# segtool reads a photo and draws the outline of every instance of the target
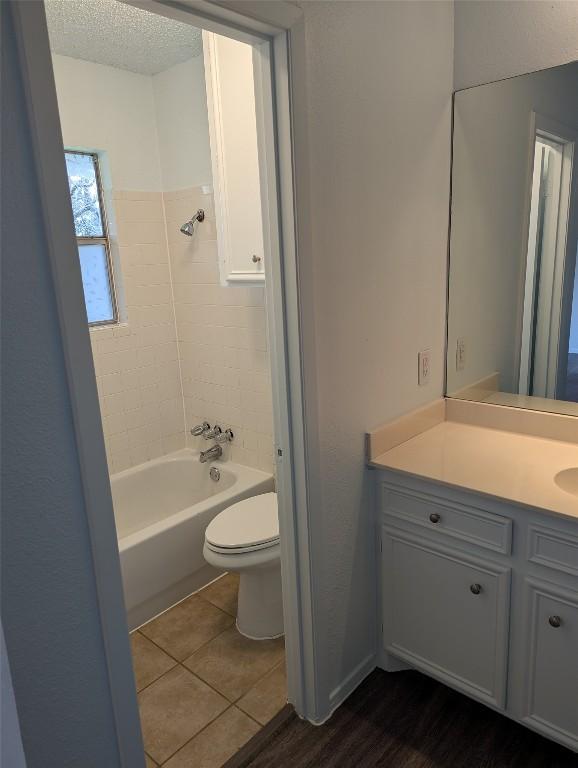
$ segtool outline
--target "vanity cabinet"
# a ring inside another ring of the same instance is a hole
[[[400,663],[424,672],[578,752],[578,560],[578,522],[386,470],[379,470],[378,523],[382,643],[380,666],[386,669],[399,668]]]
[[[526,644],[525,675],[526,683],[524,721],[548,735],[558,733],[560,740],[566,743],[575,742],[578,732],[578,595],[548,583],[527,579],[525,583],[526,613],[528,631]]]
[[[414,537],[383,526],[382,533],[385,589],[383,594],[385,614],[389,619],[384,625],[384,643],[388,651],[446,681],[463,691],[500,707],[504,706],[505,696],[510,572],[508,568],[465,556],[425,543]]]

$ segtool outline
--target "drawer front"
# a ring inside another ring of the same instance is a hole
[[[542,526],[533,525],[529,529],[529,548],[528,557],[529,561],[548,568],[578,577],[578,539],[569,533],[552,530]]]
[[[526,690],[523,719],[537,729],[576,750],[578,746],[578,594],[528,578],[526,582],[526,619],[528,623],[526,655]]]
[[[393,521],[395,519],[419,525],[449,538],[464,541],[503,554],[511,554],[512,520],[469,505],[454,503],[414,491],[404,491],[382,483],[382,512]]]
[[[424,544],[418,539],[384,525],[382,529],[383,617],[383,637],[385,650],[432,675],[480,700],[501,708],[505,706],[510,570],[499,565],[487,563],[476,558],[463,558],[450,551]]]

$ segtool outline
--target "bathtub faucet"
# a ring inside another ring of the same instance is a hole
[[[206,450],[200,453],[199,459],[201,463],[205,463],[209,461],[214,460],[221,458],[223,452],[221,446],[222,445],[217,444]]]

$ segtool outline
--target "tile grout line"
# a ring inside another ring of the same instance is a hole
[[[261,682],[266,677],[275,669],[282,664],[286,664],[285,651],[283,660],[276,663],[255,681],[248,690],[236,699],[232,701],[224,694],[199,675],[194,672],[184,664],[185,659],[181,661],[168,652],[160,645],[143,633],[140,633],[157,648],[171,658],[176,663],[169,669],[164,672],[137,692],[139,694],[151,685],[173,670],[177,665],[182,667],[191,674],[232,704],[235,704],[243,698]],[[195,654],[229,630],[232,624],[224,630],[216,635],[190,654],[187,658]],[[140,629],[133,631],[140,632]]]
[[[261,723],[254,717],[239,706],[239,702],[259,685],[262,681],[276,669],[286,663],[285,652],[283,659],[272,666],[252,684],[248,690],[232,701],[223,693],[190,669],[184,664],[185,658],[181,661],[151,638],[141,630],[154,620],[149,621],[129,634],[138,633],[145,639],[174,662],[173,666],[164,672],[138,691],[138,695],[178,667],[183,669],[223,699],[227,705],[222,711],[162,762],[163,766],[220,717],[234,707],[257,726],[258,730],[255,735],[267,726]],[[231,624],[208,640],[186,657],[189,658],[231,629],[235,625]],[[235,620],[234,616],[202,595],[200,590],[194,594],[226,616]],[[145,754],[155,763],[157,762],[145,750]],[[184,598],[182,602],[188,598]]]
[[[233,703],[227,702],[230,704],[226,708],[196,733],[174,752],[161,764],[161,768],[166,765],[168,761],[172,759],[177,753],[183,749],[192,741],[204,732],[212,724],[227,712],[232,709],[236,709],[258,726],[259,730],[262,730],[265,726],[261,724],[252,717],[239,708]]]
[[[161,768],[167,764],[177,753],[185,747],[194,739],[206,730],[209,726],[233,707],[234,705],[229,703],[229,705],[217,715],[208,722],[196,733],[180,746],[172,753],[160,764]]]

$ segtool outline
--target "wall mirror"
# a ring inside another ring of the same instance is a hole
[[[576,266],[578,238],[578,62],[456,92],[454,113],[447,360],[447,397],[578,415],[578,270]]]

